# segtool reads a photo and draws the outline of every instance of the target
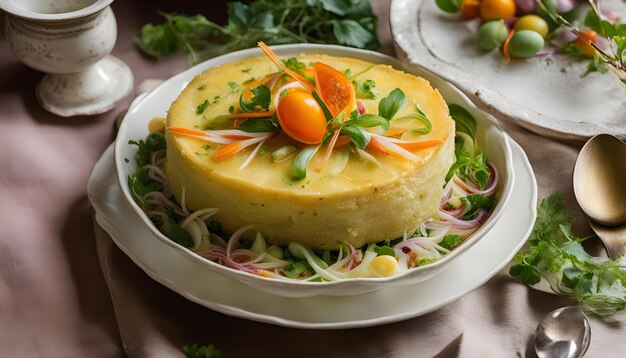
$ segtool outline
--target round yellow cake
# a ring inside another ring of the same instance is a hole
[[[411,152],[420,160],[413,161],[370,152],[375,162],[362,155],[351,144],[335,149],[328,160],[322,161],[325,150],[317,151],[308,167],[306,178],[295,182],[290,176],[291,160],[276,162],[271,159],[271,153],[289,143],[299,149],[307,146],[281,134],[265,142],[254,159],[245,168],[239,169],[255,147],[250,147],[226,159],[217,161],[211,157],[221,146],[166,131],[167,151],[166,174],[178,201],[184,200],[188,209],[220,208],[214,217],[226,232],[232,232],[245,225],[253,224],[269,243],[280,245],[296,242],[320,249],[335,249],[344,242],[360,248],[364,244],[394,239],[413,231],[438,210],[445,177],[454,160],[454,125],[443,97],[426,80],[394,69],[386,65],[376,65],[355,59],[316,55],[298,56],[299,61],[309,64],[319,61],[343,72],[349,69],[351,74],[363,72],[356,81],[371,80],[375,82],[376,99],[356,99],[361,101],[367,113],[377,114],[379,101],[398,87],[405,93],[409,103],[395,118],[414,112],[417,104],[432,123],[432,131],[425,135],[410,129],[424,126],[417,121],[404,119],[391,121],[391,126],[409,129],[400,138],[412,141],[442,140],[440,145]],[[167,116],[167,128],[179,127],[200,130],[207,128],[215,119],[238,108],[240,93],[247,83],[279,70],[267,57],[254,57],[207,70],[193,79],[172,105]],[[204,104],[204,111],[198,110]]]

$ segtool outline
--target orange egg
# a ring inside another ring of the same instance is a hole
[[[286,95],[279,101],[276,112],[280,126],[285,133],[292,138],[300,142],[307,144],[317,144],[321,142],[326,132],[326,120],[322,108],[316,100],[309,92],[292,92]]]
[[[487,21],[495,19],[505,19],[510,18],[515,16],[516,10],[515,0],[481,0],[479,8],[480,16],[483,21]]]
[[[586,57],[591,58],[595,56],[596,51],[587,41],[595,42],[597,38],[597,34],[595,31],[588,29],[584,29],[580,31],[580,37],[576,40],[575,44],[581,51]]]

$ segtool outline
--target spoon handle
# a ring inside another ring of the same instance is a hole
[[[615,227],[609,227],[601,225],[589,220],[590,226],[603,243],[607,251],[609,257],[614,260],[624,256],[626,243],[626,225]]]

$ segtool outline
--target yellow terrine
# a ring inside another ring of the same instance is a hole
[[[354,146],[348,145],[335,149],[329,159],[323,162],[324,150],[319,150],[312,159],[305,179],[297,181],[290,179],[290,160],[274,162],[270,154],[289,143],[299,149],[307,146],[281,134],[265,142],[254,159],[243,169],[239,169],[255,146],[250,147],[224,160],[217,161],[210,157],[221,145],[207,143],[194,137],[182,136],[166,131],[167,151],[166,174],[178,201],[183,199],[190,210],[214,207],[221,210],[213,217],[219,221],[225,231],[232,232],[245,225],[254,224],[268,242],[279,245],[296,242],[320,249],[337,249],[341,243],[348,243],[356,247],[369,243],[394,239],[413,231],[438,210],[445,176],[454,160],[454,125],[443,97],[426,80],[394,69],[386,65],[376,65],[355,59],[316,55],[298,56],[299,61],[309,64],[319,61],[342,72],[349,69],[352,74],[363,72],[358,79],[375,81],[376,99],[357,99],[368,113],[377,113],[380,100],[398,87],[405,93],[409,104],[395,118],[414,112],[417,104],[432,123],[432,132],[424,134],[409,130],[423,125],[407,118],[391,121],[391,127],[409,128],[400,138],[411,141],[442,140],[438,146],[413,151],[419,160],[411,161],[372,152],[373,161],[357,151]],[[279,70],[267,57],[254,57],[207,70],[193,79],[181,93],[168,112],[166,128],[204,129],[217,118],[238,108],[240,93],[247,83]],[[197,110],[204,103],[204,111]]]

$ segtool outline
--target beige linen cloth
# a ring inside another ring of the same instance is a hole
[[[571,304],[571,300],[532,290],[508,277],[503,270],[481,287],[436,312],[394,324],[368,328],[331,331],[290,329],[225,316],[190,302],[153,281],[116,247],[104,232],[92,223],[92,209],[86,198],[86,183],[92,166],[114,137],[114,118],[127,107],[130,99],[109,113],[91,117],[63,119],[47,113],[35,101],[34,88],[41,75],[19,63],[9,50],[6,40],[0,39],[0,357],[114,357],[126,355],[133,357],[181,357],[181,346],[193,343],[214,344],[229,357],[433,357],[534,357],[532,341],[535,326],[544,315],[554,309]],[[144,22],[156,19],[155,10],[207,13],[217,21],[226,12],[222,1],[192,4],[140,1],[117,1],[113,7],[118,19],[119,33],[115,53],[130,65],[138,83],[147,78],[166,78],[185,68],[184,58],[155,61],[142,57],[132,44],[132,37]],[[541,137],[514,125],[506,125],[507,132],[526,150],[537,177],[540,198],[557,190],[563,192],[570,209],[581,217],[573,198],[570,178],[578,148]],[[620,323],[609,324],[592,319],[592,342],[587,357],[626,357],[626,328]],[[385,52],[390,53],[391,43],[387,18],[389,1],[373,0],[381,21],[380,30]],[[580,219],[575,230],[582,235],[590,231]],[[594,253],[601,251],[596,243]]]

